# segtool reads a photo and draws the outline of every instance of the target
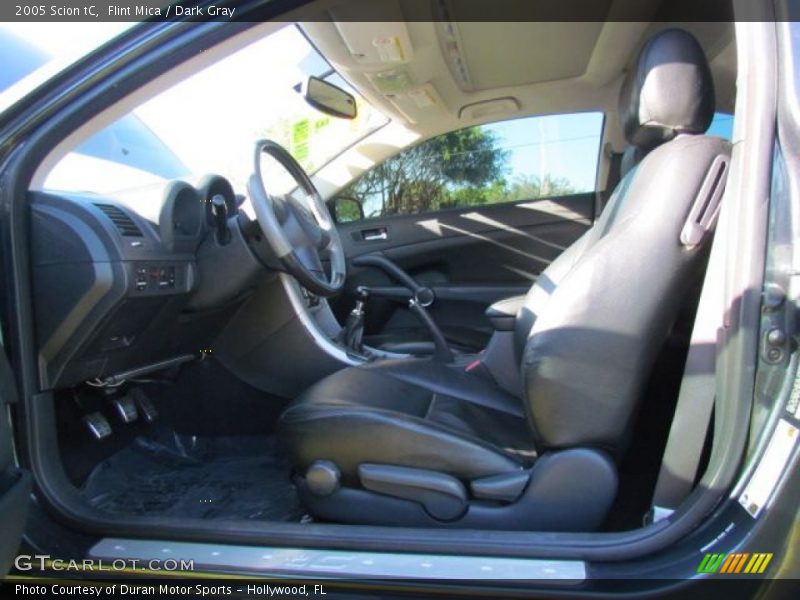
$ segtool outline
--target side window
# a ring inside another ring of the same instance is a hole
[[[337,221],[341,223],[368,218],[423,213],[451,208],[547,198],[594,191],[603,122],[603,113],[578,113],[524,118],[467,128],[437,136],[410,148],[370,170],[338,194],[334,206]]]
[[[733,115],[721,112],[715,113],[711,123],[707,131],[707,135],[721,137],[730,141],[732,139]]]

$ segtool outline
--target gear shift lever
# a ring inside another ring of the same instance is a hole
[[[349,351],[359,354],[363,354],[363,340],[365,313],[365,307],[370,295],[370,290],[365,286],[359,286],[356,291],[356,302],[354,307],[348,316],[344,327],[340,335],[340,340]]]

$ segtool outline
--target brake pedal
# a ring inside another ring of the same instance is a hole
[[[135,400],[128,395],[112,400],[112,404],[123,422],[129,424],[137,420],[139,416]]]
[[[147,397],[143,391],[138,388],[134,388],[129,394],[134,397],[143,418],[148,423],[152,423],[156,421],[158,417],[158,412],[152,401]]]
[[[98,411],[89,414],[83,417],[83,420],[92,435],[95,439],[100,440],[107,438],[112,434],[112,430],[111,425],[107,419]]]

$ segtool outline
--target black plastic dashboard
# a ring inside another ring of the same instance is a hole
[[[187,354],[194,354],[207,347],[218,328],[212,310],[198,315],[187,309],[191,296],[203,282],[198,265],[198,248],[211,237],[209,199],[216,194],[224,196],[231,220],[235,223],[236,201],[230,184],[221,177],[208,177],[197,188],[183,181],[170,182],[161,193],[158,223],[145,218],[118,200],[93,194],[50,192],[32,192],[29,198],[34,309],[39,357],[40,388],[45,389],[63,387],[98,378],[103,379],[125,370]]]

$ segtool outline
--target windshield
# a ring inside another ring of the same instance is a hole
[[[4,61],[4,67],[0,72],[0,93],[35,71],[50,61],[50,57],[38,47],[34,46],[18,35],[8,29],[0,28],[0,56],[8,57],[15,56],[15,61]]]
[[[386,122],[386,117],[374,110],[342,80],[295,26],[287,26],[181,82],[140,106],[132,113],[87,140],[55,167],[46,180],[45,188],[106,193],[144,186],[168,179],[214,173],[227,177],[238,192],[243,193],[253,168],[253,151],[255,139],[269,138],[283,145],[308,172],[313,172],[349,146]],[[358,106],[358,116],[352,120],[341,120],[324,115],[308,105],[298,91],[299,85],[310,75],[323,77],[355,94]],[[124,171],[124,175],[87,167],[87,157],[116,165]]]
[[[106,22],[84,23],[74,22],[65,27],[61,22],[26,22],[0,23],[0,54],[3,58],[3,66],[0,70],[0,112],[23,98],[69,65],[135,24],[131,22]]]

